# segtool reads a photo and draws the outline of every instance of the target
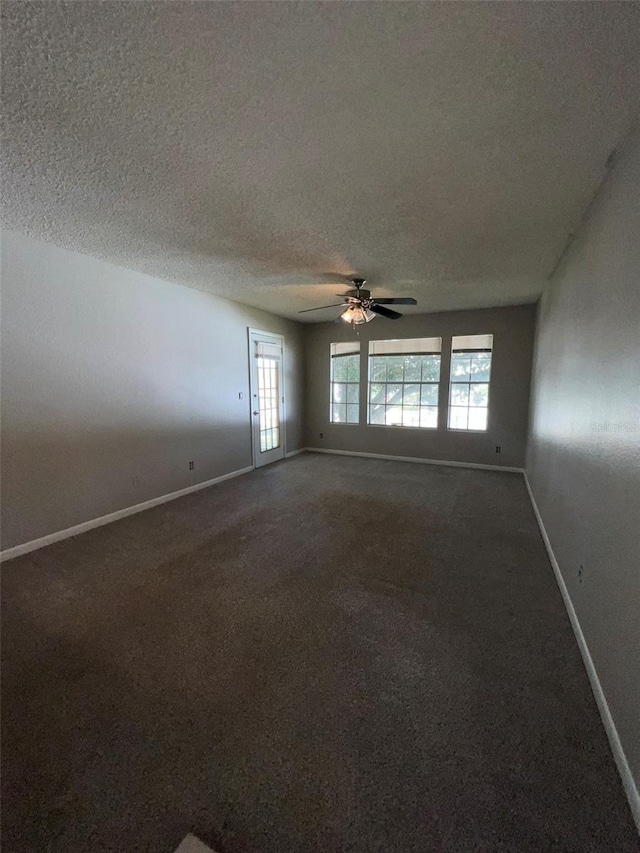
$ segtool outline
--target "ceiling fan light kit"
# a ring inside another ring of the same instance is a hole
[[[305,313],[330,307],[342,307],[346,310],[337,318],[351,324],[356,332],[358,326],[369,322],[379,315],[394,320],[403,317],[400,313],[382,306],[394,304],[417,305],[416,299],[410,298],[372,298],[370,291],[362,287],[367,282],[363,279],[355,278],[351,280],[355,288],[344,294],[345,302],[332,306],[322,306],[322,308],[308,309],[298,312]]]
[[[354,305],[348,307],[340,316],[342,320],[343,320],[354,325],[360,325],[369,322],[375,318],[376,314],[370,310],[364,307]]]

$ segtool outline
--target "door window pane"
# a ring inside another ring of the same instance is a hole
[[[280,446],[280,409],[279,402],[280,398],[279,381],[279,358],[271,357],[264,355],[257,355],[257,369],[259,412],[260,453],[266,452]]]

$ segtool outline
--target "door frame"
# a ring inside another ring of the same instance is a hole
[[[286,398],[285,381],[285,339],[283,335],[254,328],[248,327],[249,382],[250,406],[249,410],[251,437],[252,463],[254,469],[270,463],[286,458],[285,402]],[[275,450],[281,450],[281,455],[275,455],[269,460],[259,465],[258,460],[260,456],[259,445],[259,415],[254,415],[257,392],[257,377],[254,342],[262,340],[268,343],[280,344],[281,351],[279,379],[280,385],[279,389],[280,393],[279,409],[280,419],[280,446],[269,452],[273,454]]]

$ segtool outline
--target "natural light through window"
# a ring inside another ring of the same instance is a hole
[[[435,338],[371,341],[369,345],[369,375],[368,424],[381,426],[436,429],[438,424],[438,402],[441,356],[441,338]]]
[[[281,356],[281,350],[279,346],[257,341],[256,349],[259,403],[260,452],[264,453],[280,446],[280,425],[279,406],[280,394],[278,370]]]
[[[452,337],[448,426],[450,430],[486,431],[488,423],[489,390],[491,367],[493,335],[456,336]]]
[[[347,343],[331,343],[330,414],[331,423],[350,424],[359,424],[360,364],[360,342],[349,342]]]
[[[260,399],[260,449],[262,453],[279,446],[278,399],[277,365],[275,360],[259,357],[258,362],[258,368]]]

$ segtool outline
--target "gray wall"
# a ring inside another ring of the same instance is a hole
[[[206,294],[34,241],[20,234],[4,232],[2,243],[2,543],[4,549],[252,464],[247,326],[285,334],[287,407],[286,448],[289,452],[301,446],[302,326]]]
[[[517,467],[524,466],[532,357],[535,326],[535,305],[406,316],[397,322],[378,317],[361,329],[358,338],[361,342],[361,379],[366,380],[368,340],[440,336],[443,340],[440,392],[441,427],[437,430],[366,426],[366,381],[361,381],[360,425],[330,424],[329,418],[330,343],[352,339],[356,332],[344,323],[324,323],[309,327],[305,335],[306,357],[306,445],[312,447]],[[446,410],[451,342],[452,335],[492,333],[494,337],[488,432],[484,433],[466,433],[446,430]],[[498,456],[494,451],[497,444],[503,448]]]
[[[637,133],[611,171],[588,217],[540,303],[535,360],[527,470],[532,489],[570,595],[636,783],[640,783],[640,138]]]

